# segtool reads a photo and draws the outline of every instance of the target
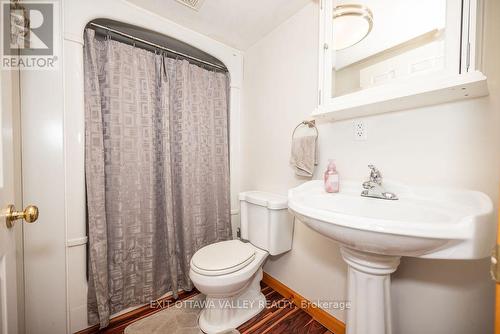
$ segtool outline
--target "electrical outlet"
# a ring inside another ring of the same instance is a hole
[[[366,126],[363,121],[357,120],[353,122],[354,139],[356,140],[363,141],[367,139],[367,131]]]

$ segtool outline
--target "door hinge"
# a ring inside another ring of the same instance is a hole
[[[321,90],[319,90],[318,103],[320,106],[322,102],[322,94]]]
[[[500,245],[496,244],[493,249],[492,252],[491,257],[490,272],[492,279],[498,283],[500,283],[500,268],[499,263]]]

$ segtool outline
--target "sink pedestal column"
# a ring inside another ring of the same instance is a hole
[[[392,334],[390,290],[390,274],[396,270],[400,262],[400,256],[389,256],[373,254],[354,250],[341,246],[341,252],[343,259],[348,263],[348,288],[347,299],[351,304],[350,308],[347,312],[347,319],[346,324],[347,334]]]

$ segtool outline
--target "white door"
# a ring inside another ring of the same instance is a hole
[[[22,223],[13,219],[25,217],[24,212],[16,212],[15,208],[21,208],[21,151],[20,138],[19,71],[12,71],[0,70],[0,191],[0,334],[15,334],[24,332],[23,302],[24,298],[23,273],[23,266]],[[34,207],[28,207],[26,221],[35,221],[38,215],[38,210]]]

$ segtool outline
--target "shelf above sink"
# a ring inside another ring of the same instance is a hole
[[[480,97],[489,95],[486,77],[480,71],[470,73],[450,76],[423,77],[405,84],[401,83],[390,85],[379,86],[332,99],[331,103],[317,108],[312,114],[312,118],[334,121],[390,112],[440,104],[448,102]]]

